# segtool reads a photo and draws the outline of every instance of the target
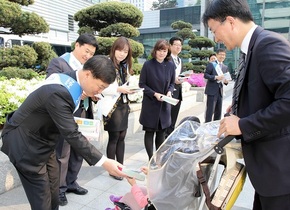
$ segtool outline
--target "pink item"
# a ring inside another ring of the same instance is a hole
[[[120,201],[120,199],[124,196],[120,196],[110,195],[109,198],[112,202]]]
[[[204,78],[204,74],[202,73],[194,73],[192,74],[191,74],[187,81],[187,82],[193,86],[198,87],[204,87],[206,84]]]
[[[148,200],[147,191],[145,187],[140,187],[136,184],[132,186],[131,191],[131,192],[125,194],[120,200],[120,202],[122,202],[126,204],[133,210],[142,210],[148,203],[147,198]]]

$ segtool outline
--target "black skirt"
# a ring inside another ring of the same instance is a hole
[[[107,131],[122,131],[127,129],[128,127],[128,120],[129,116],[130,108],[128,103],[123,103],[122,99],[121,101],[120,99],[116,108],[109,119],[103,119],[107,122],[106,123],[104,126],[104,130]]]

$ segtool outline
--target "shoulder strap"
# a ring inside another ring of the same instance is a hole
[[[63,58],[69,65],[70,53],[67,52],[67,53],[64,54],[59,57]]]
[[[69,92],[75,104],[75,107],[78,107],[80,100],[81,95],[82,93],[82,89],[78,82],[71,77],[65,74],[59,73],[55,73],[51,75],[45,80],[44,85],[51,84],[59,84],[65,87]]]
[[[199,164],[199,170],[197,171],[196,172],[198,180],[201,185],[202,186],[205,197],[205,202],[209,210],[221,210],[221,208],[219,207],[214,206],[211,202],[211,197],[209,188],[207,184],[207,182],[203,174],[200,163]]]

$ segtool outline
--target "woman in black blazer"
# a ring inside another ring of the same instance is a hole
[[[153,156],[153,140],[154,134],[156,134],[155,141],[155,145],[156,151],[163,142],[165,138],[165,129],[171,125],[171,105],[166,102],[163,102],[162,97],[164,95],[171,97],[174,89],[175,77],[175,67],[173,63],[169,61],[171,57],[169,47],[170,47],[169,43],[165,40],[158,40],[155,45],[151,54],[152,55],[152,59],[145,62],[141,70],[140,76],[139,83],[140,88],[144,88],[144,92],[140,117],[139,121],[143,126],[143,130],[145,130],[144,142],[145,146],[149,159]]]

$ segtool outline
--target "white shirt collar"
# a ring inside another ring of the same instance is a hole
[[[241,51],[247,55],[248,50],[250,41],[253,34],[255,30],[258,26],[256,25],[254,25],[248,32],[244,38],[241,45]]]
[[[79,70],[83,68],[83,66],[80,62],[73,54],[71,51],[70,55],[69,64],[72,68],[73,69],[76,71],[77,70]]]

